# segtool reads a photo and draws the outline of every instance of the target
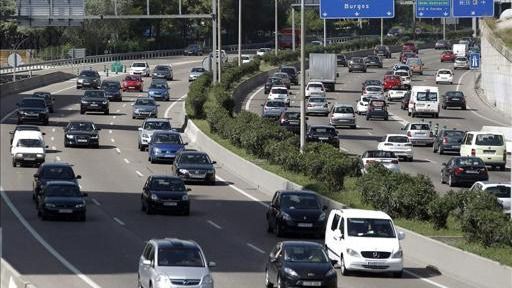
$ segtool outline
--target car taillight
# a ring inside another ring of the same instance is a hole
[[[408,137],[411,137],[412,135],[410,131],[408,131],[407,134]]]
[[[464,169],[459,167],[458,167],[456,168],[455,168],[454,172],[457,176],[463,173]]]
[[[443,144],[447,144],[448,143],[448,139],[449,138],[445,137],[443,139]]]
[[[476,149],[471,149],[471,156],[475,156],[476,154]]]
[[[483,175],[486,175],[487,173],[487,169],[485,168],[480,168],[479,173]]]

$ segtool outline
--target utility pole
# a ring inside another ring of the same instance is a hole
[[[217,42],[216,38],[217,30],[216,32],[217,27],[217,23],[216,18],[217,18],[216,3],[217,0],[212,0],[212,51],[209,57],[210,57],[210,64],[212,71],[213,81],[211,82],[216,83],[217,83],[217,59],[216,55],[217,47]]]
[[[478,18],[474,17],[472,19],[472,28],[473,32],[472,37],[475,38],[477,37],[477,19]]]
[[[279,0],[274,0],[275,4],[275,28],[275,55],[279,54],[278,53],[278,5],[277,1]]]
[[[222,31],[221,26],[221,0],[218,0],[218,28],[218,54],[218,83],[222,82],[221,81],[221,77],[222,63],[223,62],[222,55],[222,41],[221,36],[222,38],[221,31]]]
[[[443,40],[446,40],[446,18],[442,18],[443,26]]]
[[[147,15],[150,15],[150,11],[149,0],[146,0],[146,7]]]
[[[301,40],[300,53],[300,95],[300,130],[300,152],[304,154],[306,125],[305,112],[305,73],[306,75],[305,66],[305,30],[304,9],[305,11],[304,4],[304,0],[301,0],[301,35],[300,42]]]
[[[295,51],[296,49],[296,44],[295,25],[295,9],[292,5],[292,37],[292,51]]]
[[[323,19],[323,47],[326,47],[327,43],[326,40],[327,36],[326,19]]]
[[[380,41],[380,45],[383,45],[384,31],[383,17],[382,19],[381,17],[381,30]]]
[[[239,0],[238,3],[238,64],[240,67],[242,63],[241,58],[241,49],[242,43],[241,45],[242,39],[242,0]]]

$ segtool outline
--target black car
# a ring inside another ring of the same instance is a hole
[[[89,121],[71,121],[64,128],[64,147],[75,146],[83,146],[90,147],[99,148],[99,132],[101,129],[97,128],[93,122]]]
[[[101,78],[98,72],[94,70],[90,69],[91,70],[85,70],[81,71],[78,77],[76,84],[76,88],[78,89],[87,87],[90,88],[97,89],[100,87],[101,83]]]
[[[342,54],[337,54],[339,55],[336,55],[337,66],[342,66],[347,67],[347,65],[348,65],[346,56]]]
[[[107,98],[111,101],[117,101],[122,102],[122,92],[121,94],[122,89],[121,85],[119,81],[110,80],[106,80],[102,82],[101,87],[100,89],[104,91]]]
[[[443,154],[447,152],[452,152],[459,153],[460,151],[461,144],[465,134],[465,131],[458,130],[452,129],[441,129],[438,133],[434,141],[433,146],[433,152],[435,153],[439,152],[439,154]]]
[[[459,107],[463,110],[466,110],[466,105],[464,93],[460,91],[447,91],[442,97],[442,101],[441,105],[443,109],[446,109],[452,107]]]
[[[445,40],[438,40],[435,44],[435,48],[436,50],[441,49],[446,50],[451,48],[451,45],[449,41]]]
[[[383,64],[381,59],[379,56],[373,55],[369,55],[363,59],[367,67],[374,66],[372,67],[376,67],[383,68]]]
[[[387,103],[383,100],[375,99],[371,99],[368,105],[368,110],[366,114],[366,120],[374,119],[375,118],[379,118],[383,119],[387,122],[389,115],[387,109]]]
[[[59,216],[66,217],[73,216],[77,218],[81,221],[86,221],[86,204],[85,197],[87,197],[87,193],[81,193],[80,190],[79,185],[74,181],[52,180],[47,182],[42,188],[35,198],[38,216],[42,218],[42,220],[47,220],[53,216]]]
[[[285,128],[289,131],[296,133],[300,133],[300,111],[292,111],[288,110],[282,112],[280,117],[279,120],[279,125]]]
[[[34,92],[32,95],[32,97],[37,98],[41,98],[45,100],[50,113],[53,113],[54,111],[54,103],[55,99],[56,98],[52,97],[51,93],[38,91],[39,92]]]
[[[381,56],[387,58],[391,58],[391,52],[388,46],[384,45],[379,45],[374,48],[374,54],[378,56]]]
[[[324,232],[326,220],[326,215],[325,211],[327,207],[321,205],[320,198],[315,192],[302,190],[284,191],[279,190],[275,192],[271,204],[268,209],[266,214],[267,224],[267,230],[269,233],[274,232],[279,238],[287,233],[311,234],[317,237],[322,237]]]
[[[332,263],[328,257],[326,252],[322,245],[318,243],[302,241],[285,241],[277,244],[270,253],[266,266],[265,273],[265,287],[312,287],[337,288],[337,274]]]
[[[10,131],[9,130],[10,138],[10,143],[12,144],[13,139],[16,132],[17,131],[40,131],[40,129],[38,126],[30,125],[17,125],[14,130]],[[42,135],[45,135],[44,131],[43,133],[42,131]]]
[[[283,66],[280,68],[280,72],[282,72],[287,73],[290,79],[291,83],[295,84],[293,85],[297,85],[299,84],[298,77],[298,73],[296,68],[292,66]]]
[[[362,91],[364,91],[365,90],[367,86],[379,86],[383,87],[383,83],[379,80],[375,80],[369,79],[371,80],[365,80],[362,84]]]
[[[154,175],[153,176],[149,176],[144,185],[141,197],[141,209],[147,213],[145,214],[152,214],[159,211],[166,212],[179,212],[185,215],[190,215],[190,202],[188,194],[189,189],[186,188],[182,179],[176,176]]]
[[[409,90],[404,96],[401,101],[401,110],[408,110],[409,103],[410,99],[411,93]]]
[[[334,126],[327,125],[311,125],[308,130],[306,136],[306,140],[309,142],[322,142],[330,144],[337,148],[339,147],[339,141],[337,132]]]
[[[207,183],[211,185],[215,185],[215,169],[214,165],[216,162],[211,160],[207,154],[203,152],[197,151],[184,150],[177,153],[176,158],[172,165],[172,171],[174,175],[178,176],[187,182],[203,182]]]
[[[488,181],[488,171],[484,163],[481,159],[477,157],[472,157],[461,156],[457,157],[453,157],[446,163],[442,163],[443,167],[441,171],[441,183],[447,183],[451,187],[461,184],[471,185],[478,181]]]
[[[17,125],[27,122],[31,122],[40,123],[44,125],[49,125],[49,110],[46,103],[45,99],[32,97],[26,97],[21,100],[17,105]]]
[[[102,112],[106,115],[110,114],[109,113],[109,101],[105,94],[104,90],[87,90],[81,98],[80,114],[84,114],[89,111]]]
[[[349,72],[358,71],[365,73],[366,73],[367,69],[367,67],[363,58],[359,57],[352,57],[349,62],[348,65],[348,70]]]
[[[203,49],[197,44],[189,44],[184,50],[184,55],[193,55],[198,56],[203,55]]]
[[[39,166],[38,170],[33,176],[33,199],[35,200],[41,189],[45,186],[47,182],[59,180],[60,181],[70,181],[74,182],[78,185],[77,179],[81,179],[81,175],[75,175],[75,174],[71,165],[66,163],[58,162],[45,162]]]
[[[171,66],[165,65],[157,65],[153,70],[152,74],[152,78],[155,79],[165,79],[169,81],[172,81],[173,79],[173,72],[170,67]]]
[[[284,86],[284,84],[281,78],[277,77],[268,77],[264,87],[264,92],[265,94],[269,94],[270,91],[273,86]]]

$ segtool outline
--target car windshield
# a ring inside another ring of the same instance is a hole
[[[388,238],[395,238],[395,232],[391,220],[385,219],[356,218],[348,218],[347,221],[348,226],[347,227],[348,235],[355,237],[365,237]]]
[[[480,134],[476,136],[476,139],[475,143],[476,145],[491,146],[502,146],[503,144],[503,137],[502,135],[490,134]]]
[[[125,77],[125,81],[139,81],[140,79],[140,77],[135,76],[131,75],[133,76],[127,76]]]
[[[35,92],[32,97],[42,98],[46,98],[45,99],[50,97],[50,93],[42,92]]]
[[[389,151],[384,151],[379,150],[375,151],[368,151],[366,157],[367,158],[397,158],[394,153]]]
[[[464,96],[463,92],[457,91],[450,91],[446,93],[447,96],[454,97],[464,97]]]
[[[153,178],[151,181],[150,185],[150,189],[156,191],[185,191],[186,189],[182,179],[175,178]]]
[[[96,130],[95,129],[95,127],[93,123],[87,122],[71,122],[68,127],[70,131],[71,130],[90,131]]]
[[[373,100],[370,102],[370,106],[378,107],[382,107],[386,106],[385,101],[379,100]]]
[[[347,114],[351,114],[354,113],[353,107],[343,106],[339,107],[335,107],[333,111],[335,113]]]
[[[467,61],[467,58],[463,57],[460,57],[456,58],[456,61],[460,61],[465,62]]]
[[[353,58],[350,60],[354,63],[362,63],[363,62],[363,58]]]
[[[404,136],[389,136],[387,140],[387,142],[396,143],[408,143],[409,141],[408,137]]]
[[[410,130],[430,130],[430,126],[427,124],[412,124],[410,128]]]
[[[325,98],[321,97],[313,97],[309,98],[308,102],[315,103],[321,103],[326,102]]]
[[[380,60],[380,58],[376,56],[368,56],[367,59],[371,61],[376,61]]]
[[[382,88],[378,87],[367,87],[366,89],[367,91],[376,92],[381,92],[382,90]]]
[[[103,82],[101,86],[102,89],[114,89],[119,90],[121,88],[119,83],[117,82]]]
[[[41,178],[52,179],[63,179],[61,180],[68,179],[74,179],[75,177],[73,170],[69,167],[63,166],[65,167],[45,167],[41,172],[40,176]]]
[[[269,107],[285,107],[285,103],[282,101],[270,101],[266,103],[266,106]]]
[[[397,71],[396,70],[395,75],[402,76],[409,76],[409,73],[405,71]]]
[[[137,68],[142,67],[146,67],[146,64],[144,63],[134,63],[133,62],[132,67],[139,67]]]
[[[409,58],[407,61],[407,65],[416,64],[421,64],[421,60],[418,58]]]
[[[158,249],[158,266],[177,267],[205,267],[204,261],[199,249],[192,247],[163,247]]]
[[[294,120],[299,120],[300,116],[300,112],[287,112],[286,115],[287,119]]]
[[[306,245],[287,245],[284,249],[284,260],[288,262],[311,263],[327,263],[328,261],[327,257],[325,253],[321,247],[312,246]]]
[[[437,101],[437,92],[432,92],[426,91],[428,92],[417,92],[416,99],[417,97],[417,101]]]
[[[314,88],[319,89],[323,88],[322,85],[322,84],[317,83],[313,83],[308,85],[308,89]]]
[[[365,82],[366,86],[374,85],[375,86],[381,86],[382,84],[380,80],[368,80]]]
[[[320,207],[317,197],[315,195],[309,194],[304,195],[298,194],[282,194],[280,201],[280,207],[283,209],[288,209],[292,210],[297,209],[319,209]]]
[[[281,68],[281,72],[283,72],[289,74],[295,74],[295,69],[293,68]]]
[[[153,135],[152,143],[158,143],[177,144],[182,144],[181,138],[179,134],[169,133],[158,133]]]
[[[494,195],[495,197],[500,198],[510,198],[511,196],[511,188],[510,186],[502,185],[498,185],[496,186],[491,186],[485,189],[485,191],[490,193]]]
[[[455,161],[455,165],[458,166],[485,166],[484,162],[479,158],[473,157],[460,157],[462,158],[457,158]]]
[[[41,147],[43,146],[43,142],[39,139],[19,139],[18,144],[17,142],[17,147]]]
[[[312,132],[316,133],[317,134],[335,134],[335,130],[334,128],[320,127],[314,127],[313,129],[312,127]]]
[[[447,70],[440,70],[439,72],[438,70],[438,75],[451,75],[452,73],[451,71]]]
[[[361,101],[364,102],[369,102],[371,98],[369,97],[362,97]]]
[[[149,121],[145,123],[144,128],[146,130],[167,130],[171,129],[171,125],[170,124],[168,121]]]
[[[462,139],[464,137],[465,133],[464,131],[445,131],[444,136],[453,139]]]
[[[48,185],[46,188],[46,196],[55,197],[80,197],[81,195],[79,188],[75,185]]]
[[[23,99],[20,106],[25,107],[44,108],[46,107],[46,102],[42,99]]]
[[[206,154],[200,153],[189,153],[182,155],[180,158],[180,163],[185,164],[210,164],[211,162],[209,158]]]
[[[156,71],[162,72],[166,72],[170,71],[170,68],[167,66],[157,66],[153,69]]]
[[[134,105],[139,106],[154,106],[156,105],[154,100],[152,99],[137,99]]]
[[[196,67],[197,68],[192,68],[191,72],[202,72],[200,73],[205,72],[205,69],[204,68]]]
[[[87,70],[85,71],[81,71],[80,76],[91,77],[96,77],[96,73],[95,71]]]
[[[159,83],[157,84],[152,84],[150,85],[150,89],[167,89],[166,85],[164,84]]]
[[[272,94],[288,94],[288,93],[287,89],[272,89]]]
[[[288,74],[284,73],[274,73],[273,77],[274,76],[275,77],[284,78],[288,78]]]
[[[84,92],[84,98],[105,98],[105,94],[104,91],[100,91],[88,90]]]

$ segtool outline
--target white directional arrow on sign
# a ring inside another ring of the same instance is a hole
[[[475,15],[475,11],[471,11],[471,15]]]
[[[325,13],[327,12],[323,12],[322,16],[323,15],[325,17],[329,14]]]
[[[448,13],[446,12],[444,12],[444,16],[448,16]]]
[[[423,12],[421,12],[420,11],[419,16],[423,16]]]
[[[389,10],[387,13],[388,17],[389,16],[392,14]]]
[[[359,16],[359,13],[357,12],[355,12],[355,16]]]

